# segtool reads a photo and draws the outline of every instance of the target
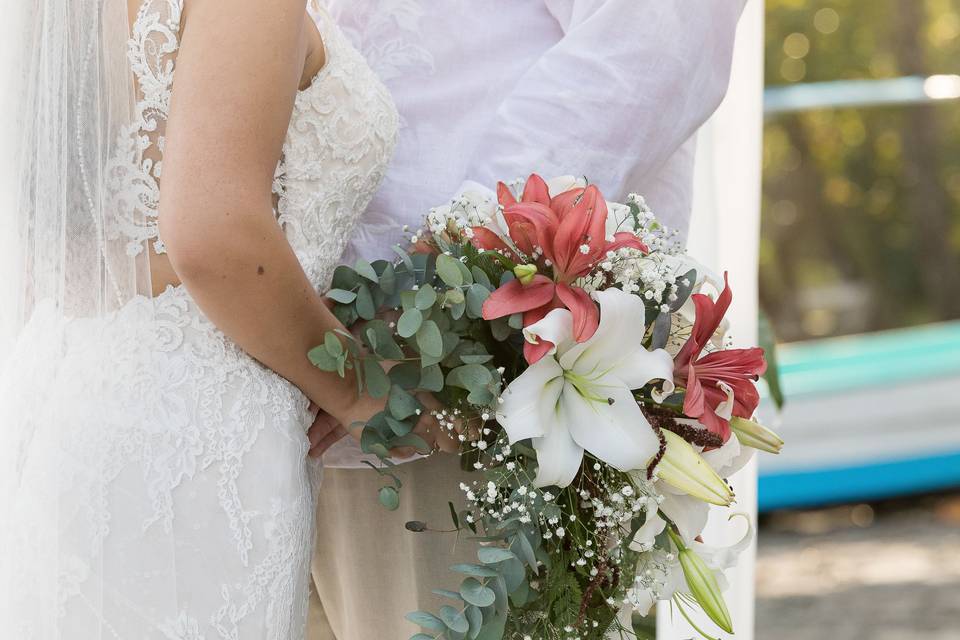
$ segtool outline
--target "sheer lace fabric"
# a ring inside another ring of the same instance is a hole
[[[23,639],[303,640],[305,629],[318,469],[307,458],[308,401],[298,389],[248,356],[206,319],[183,287],[171,287],[155,298],[137,297],[112,314],[96,318],[66,318],[52,305],[39,305],[0,375],[0,413],[10,445],[4,455],[15,459],[0,482],[12,496],[0,558],[0,575],[6,584],[0,622],[4,637]],[[308,89],[298,93],[275,182],[278,220],[315,287],[325,288],[357,219],[379,184],[395,143],[398,117],[387,92],[324,12],[316,16],[327,50],[327,64]],[[162,253],[157,225],[164,128],[172,88],[182,0],[146,0],[137,15],[130,42],[131,69],[138,81],[136,119],[123,133],[124,151],[111,162],[112,191],[123,205],[105,232],[124,239],[131,256],[143,252],[149,242]]]

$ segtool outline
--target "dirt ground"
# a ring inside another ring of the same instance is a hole
[[[852,505],[812,511],[775,513],[764,517],[761,522],[757,575],[757,640],[960,640],[960,492],[866,505]]]

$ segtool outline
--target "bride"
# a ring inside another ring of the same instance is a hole
[[[317,292],[325,289],[356,222],[381,180],[394,145],[399,120],[388,93],[323,10],[305,7],[302,0],[56,0],[20,0],[22,77],[17,205],[2,215],[18,229],[11,243],[21,295],[2,308],[19,315],[21,330],[0,377],[0,510],[4,514],[0,544],[0,629],[5,639],[303,639],[307,609],[314,501],[319,472],[308,459],[307,429],[318,420],[316,447],[325,448],[345,434],[341,425],[356,425],[382,409],[382,402],[359,396],[355,380],[321,372],[310,364],[305,353],[339,325]],[[418,429],[432,444],[434,425],[425,417]]]

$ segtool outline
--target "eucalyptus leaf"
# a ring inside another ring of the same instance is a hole
[[[447,374],[446,383],[449,385],[465,389],[471,391],[478,388],[482,388],[489,384],[493,381],[493,376],[489,369],[485,366],[481,364],[466,364],[452,370]]]
[[[497,577],[499,574],[495,569],[477,564],[455,564],[450,567],[451,570],[460,573],[476,577],[490,578]]]
[[[508,339],[513,333],[513,329],[509,326],[506,318],[498,318],[490,321],[489,326],[494,339],[499,342],[502,342]]]
[[[695,286],[698,279],[698,273],[695,269],[691,269],[677,280],[677,289],[675,290],[676,298],[670,307],[672,312],[678,311],[685,303],[690,296]],[[687,284],[683,284],[684,280]]]
[[[653,330],[650,349],[663,349],[667,344],[669,338],[672,322],[672,317],[670,313],[660,313],[656,318],[653,325]]]
[[[389,378],[378,360],[369,357],[363,359],[363,370],[368,393],[374,398],[381,398],[386,396],[390,389],[391,383]]]
[[[384,486],[379,491],[378,498],[383,507],[391,511],[396,510],[399,506],[399,495],[395,487],[389,486]]]
[[[437,631],[445,631],[447,627],[441,620],[432,614],[422,611],[417,611],[406,614],[405,618],[409,621],[421,627]]]
[[[331,331],[326,331],[324,339],[324,345],[328,353],[335,358],[339,358],[343,353],[343,345],[335,333]]]
[[[513,558],[499,564],[498,568],[506,583],[506,588],[508,593],[512,592],[518,588],[526,579],[526,570],[523,563],[518,558]]]
[[[325,346],[321,345],[312,349],[308,353],[308,358],[314,366],[324,371],[331,372],[336,371],[338,366],[337,359],[329,354]]]
[[[435,290],[432,286],[425,284],[418,289],[415,295],[415,304],[418,309],[425,311],[433,307],[437,298],[437,294]]]
[[[419,308],[413,307],[403,312],[397,323],[397,334],[404,338],[409,338],[416,334],[423,322],[423,315]]]
[[[459,593],[454,591],[443,589],[433,589],[432,592],[436,595],[458,601],[462,601],[463,599]]]
[[[352,291],[341,289],[331,289],[327,292],[326,297],[341,304],[349,304],[354,302],[358,295]]]
[[[410,433],[414,426],[406,422],[397,420],[390,416],[386,416],[386,422],[397,437],[401,437]],[[395,440],[390,444],[397,446]]]
[[[463,614],[458,610],[448,605],[445,605],[440,608],[439,614],[441,619],[449,629],[459,633],[466,633],[469,629],[469,625]]]
[[[354,269],[359,275],[374,283],[379,283],[379,277],[371,264],[365,260],[361,259],[358,259],[355,264]]]
[[[478,559],[484,564],[495,564],[507,560],[516,559],[515,554],[509,550],[499,547],[480,547],[477,552]]]
[[[482,285],[476,283],[467,288],[465,297],[467,313],[472,318],[478,318],[482,317],[482,308],[485,301],[490,295],[490,291]]]
[[[451,287],[458,287],[462,286],[464,282],[462,273],[459,266],[459,260],[447,254],[440,254],[436,260],[436,269],[437,273],[443,282]]]
[[[439,365],[430,365],[422,369],[419,384],[419,388],[426,391],[435,392],[443,391],[444,385],[444,375]]]
[[[379,277],[379,284],[382,291],[389,295],[395,294],[397,281],[395,269],[393,265],[388,263],[384,268]]]
[[[394,245],[392,248],[393,250],[401,259],[408,271],[413,272],[414,270],[414,264],[411,259],[410,254],[398,245]]]
[[[345,265],[340,265],[335,268],[331,283],[331,287],[335,289],[351,290],[357,286],[360,281],[360,276],[352,269]]]
[[[508,318],[508,326],[515,330],[521,330],[523,327],[523,313],[513,313]]]
[[[479,365],[484,364],[493,359],[493,356],[489,354],[460,354],[460,360],[465,364],[474,364]]]
[[[483,622],[482,610],[475,606],[467,606],[464,612],[469,624],[468,638],[474,640],[481,630]]]
[[[411,390],[417,388],[420,383],[422,375],[421,367],[416,362],[403,362],[391,368],[388,375],[393,382],[406,390]]]
[[[399,360],[405,357],[402,350],[395,341],[393,332],[384,320],[380,319],[375,319],[367,322],[365,329],[365,335],[368,346],[378,355],[385,359],[392,360]],[[371,332],[375,333],[375,338],[370,337]]]
[[[533,572],[535,574],[539,573],[536,559],[533,547],[527,538],[522,529],[517,531],[511,544],[511,550],[520,557]]]
[[[479,607],[488,606],[494,604],[496,598],[493,590],[487,587],[474,577],[468,577],[462,581],[460,588],[460,594],[464,601]]]
[[[358,289],[357,293],[356,308],[358,315],[365,320],[374,320],[376,312],[376,307],[370,290],[366,284],[361,284]]]
[[[416,434],[412,433],[409,433],[405,435],[391,440],[391,445],[398,447],[412,447],[417,450],[417,452],[423,455],[429,454],[431,452],[431,448],[423,438]]]
[[[492,289],[493,287],[491,282],[486,272],[478,266],[473,266],[471,269],[471,273],[475,282],[487,289]]]
[[[444,348],[443,338],[437,324],[431,320],[424,321],[416,334],[417,345],[423,354],[436,358],[442,358]]]
[[[390,389],[388,399],[388,409],[391,415],[398,420],[404,420],[415,414],[421,407],[420,403],[411,395],[405,391],[398,385],[393,385]]]
[[[445,292],[445,305],[453,307],[451,306],[462,304],[465,300],[465,296],[462,290],[458,288],[450,289]]]

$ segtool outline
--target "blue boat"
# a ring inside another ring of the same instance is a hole
[[[960,321],[891,331],[783,345],[778,349],[783,387],[788,403],[778,417],[766,399],[760,415],[780,432],[787,444],[780,456],[760,456],[759,507],[761,511],[877,499],[960,486]]]

